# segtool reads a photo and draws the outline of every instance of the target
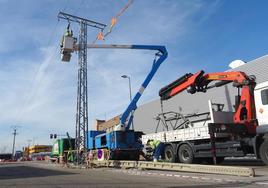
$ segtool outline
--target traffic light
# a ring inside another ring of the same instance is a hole
[[[56,139],[58,135],[56,134],[50,134],[50,139]]]

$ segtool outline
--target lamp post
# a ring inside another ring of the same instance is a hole
[[[127,78],[129,82],[129,91],[130,103],[132,100],[132,96],[131,85],[131,81],[130,76],[126,75],[122,75],[121,77],[123,78]],[[132,128],[134,131],[134,124],[132,120]]]
[[[126,75],[123,75],[120,77],[124,78],[128,78],[129,84],[129,91],[130,101],[132,101],[132,96],[131,85],[131,81],[130,76]]]

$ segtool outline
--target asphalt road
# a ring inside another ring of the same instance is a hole
[[[42,187],[53,187],[58,188],[62,187],[66,188],[71,187],[110,187],[108,188],[117,187],[144,187],[142,188],[152,187],[156,188],[161,187],[173,188],[178,187],[196,188],[207,187],[207,188],[214,187],[243,187],[247,188],[254,187],[268,187],[268,168],[264,166],[255,166],[257,174],[257,177],[243,177],[225,176],[205,174],[181,173],[177,172],[157,171],[124,170],[120,169],[109,169],[105,168],[93,169],[69,169],[46,163],[28,162],[23,163],[18,163],[0,164],[0,188],[5,187],[25,187],[29,188]]]

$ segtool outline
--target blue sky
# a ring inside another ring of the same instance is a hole
[[[58,21],[57,16],[59,10],[104,23],[109,23],[111,18],[126,4],[128,0],[45,0],[41,1],[27,0],[20,1],[0,0],[0,21],[1,25],[0,34],[0,135],[1,139],[0,152],[9,152],[12,145],[11,125],[19,125],[16,148],[20,149],[30,139],[39,144],[52,143],[49,139],[49,133],[63,134],[68,130],[74,137],[75,123],[76,97],[77,54],[73,55],[72,61],[64,64],[60,62],[59,47],[60,38],[68,24],[64,21]],[[266,9],[268,2],[264,0],[223,0],[219,1],[205,0],[135,0],[125,14],[120,17],[111,35],[102,43],[109,44],[147,44],[166,45],[170,56],[162,65],[141,99],[140,105],[157,98],[159,88],[187,72],[194,72],[202,68],[208,72],[226,70],[231,61],[237,59],[248,61],[267,54],[268,37],[267,33],[268,27],[267,21],[268,13]],[[94,118],[108,119],[124,111],[128,103],[128,85],[127,80],[122,79],[120,75],[127,74],[131,76],[133,88],[133,95],[136,92],[151,66],[154,54],[150,52],[122,50],[88,50],[89,126]],[[93,41],[97,33],[96,29],[88,28],[88,42]],[[78,25],[71,24],[76,36]]]

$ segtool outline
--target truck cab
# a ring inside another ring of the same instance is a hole
[[[254,95],[255,101],[256,113],[259,125],[259,126],[268,125],[268,81],[258,84],[255,88]]]

